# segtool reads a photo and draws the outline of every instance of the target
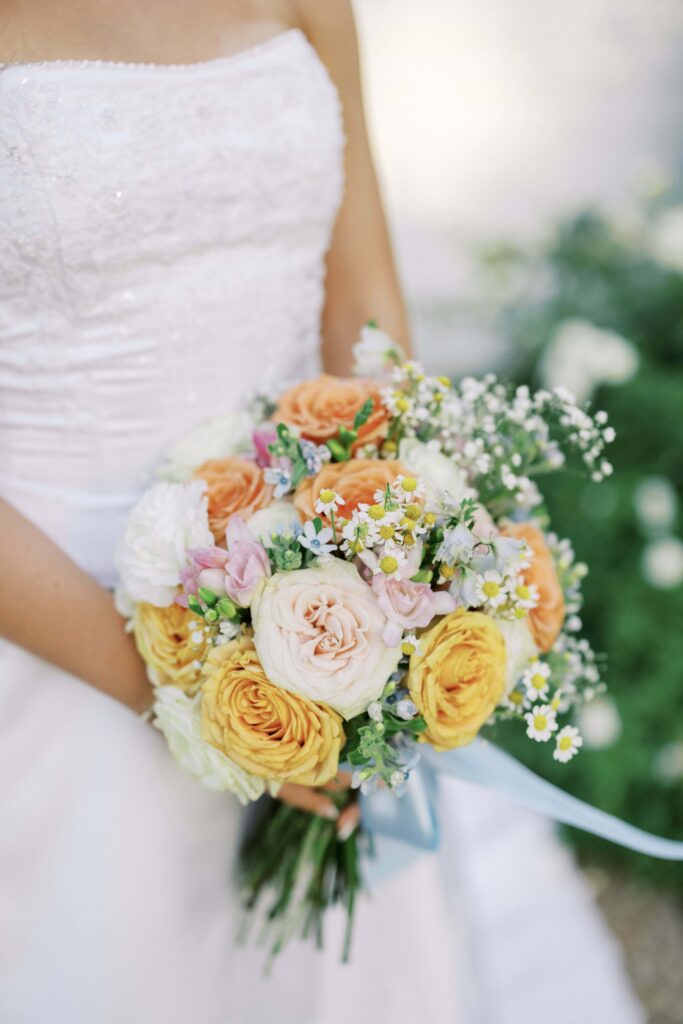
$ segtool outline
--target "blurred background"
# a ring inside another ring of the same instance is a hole
[[[586,749],[569,767],[549,771],[546,757],[514,732],[497,738],[536,770],[593,803],[647,829],[683,840],[683,122],[683,4],[678,0],[574,0],[568,5],[538,0],[356,0],[370,126],[420,354],[429,369],[455,376],[492,370],[534,385],[566,384],[580,398],[606,410],[619,438],[610,451],[616,474],[600,486],[575,479],[553,481],[545,490],[557,533],[573,537],[578,556],[592,568],[586,583],[585,630],[595,648],[607,655],[609,696],[598,698],[581,713]],[[683,1023],[683,872],[680,866],[655,862],[574,832],[569,836],[611,926],[624,945],[633,982],[654,1024]]]

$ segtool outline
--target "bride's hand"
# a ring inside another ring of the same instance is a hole
[[[354,799],[340,812],[326,793],[337,792],[350,788],[351,776],[348,772],[339,772],[336,778],[323,787],[318,789],[291,783],[284,784],[279,791],[278,798],[287,804],[331,820],[336,820],[338,835],[341,840],[347,840],[360,823],[360,810],[357,800]]]

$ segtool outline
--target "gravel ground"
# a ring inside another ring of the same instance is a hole
[[[654,890],[634,882],[624,875],[609,873],[602,868],[587,866],[586,873],[608,922],[624,947],[627,966],[635,988],[649,1015],[649,1024],[683,1024],[683,902],[661,891]]]

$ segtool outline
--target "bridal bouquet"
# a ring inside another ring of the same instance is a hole
[[[213,420],[177,445],[161,473],[166,478],[150,487],[131,514],[118,554],[119,596],[155,689],[154,720],[182,767],[213,789],[229,791],[245,804],[290,782],[321,788],[334,781],[342,768],[351,772],[351,786],[332,792],[338,806],[380,787],[400,798],[424,750],[447,751],[466,746],[498,719],[516,717],[532,742],[548,744],[556,761],[568,762],[583,745],[578,730],[563,717],[602,688],[594,654],[580,634],[580,584],[587,568],[574,560],[571,544],[552,534],[536,479],[573,461],[598,480],[612,472],[603,451],[614,435],[600,412],[591,417],[564,391],[513,390],[492,376],[458,382],[427,376],[416,362],[403,362],[387,335],[369,325],[355,350],[359,376],[346,380],[323,376],[300,383],[276,397],[257,397],[248,413]],[[352,918],[365,853],[371,853],[372,837],[364,828],[341,840],[332,822],[273,801],[247,843],[242,883],[248,908],[265,899],[276,952],[294,932],[320,934],[324,909],[342,901]]]

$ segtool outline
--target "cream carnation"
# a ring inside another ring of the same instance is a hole
[[[252,603],[254,641],[262,666],[271,682],[316,702],[324,703],[348,719],[364,711],[372,701],[378,698],[401,656],[400,647],[388,647],[381,636],[387,621],[372,590],[361,578],[354,566],[337,560],[303,570],[276,574],[264,584]]]
[[[185,564],[187,549],[213,546],[213,538],[208,524],[207,503],[204,481],[195,481],[187,485],[159,483],[147,490],[129,516],[124,533],[116,554],[115,563],[119,574],[121,591],[131,600],[166,607],[174,601],[177,587],[181,582],[181,571]]]
[[[412,474],[422,479],[425,485],[425,510],[438,511],[440,499],[446,491],[456,504],[474,493],[468,486],[465,474],[453,461],[441,452],[427,444],[411,438],[405,438],[400,442],[398,456],[399,460],[408,467]]]
[[[244,805],[259,798],[265,792],[266,784],[263,780],[247,772],[225,755],[203,739],[201,731],[201,695],[190,699],[180,687],[168,685],[155,691],[155,725],[164,735],[172,754],[184,770],[198,779],[208,788],[218,791],[230,791]]]
[[[184,482],[190,479],[198,467],[208,460],[223,459],[249,450],[251,441],[252,423],[250,417],[245,413],[237,413],[211,418],[190,433],[179,439],[168,454],[167,460],[160,470],[159,475],[166,480],[174,482]]]

